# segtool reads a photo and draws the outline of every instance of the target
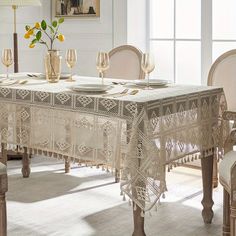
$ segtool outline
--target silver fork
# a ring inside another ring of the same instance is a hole
[[[120,95],[124,95],[128,93],[129,89],[125,89],[121,92],[118,92],[110,94],[105,94],[101,96],[104,97],[115,96],[118,95],[116,96]]]
[[[115,97],[121,97],[129,95],[135,95],[140,91],[138,90],[132,90],[130,93],[120,94],[116,96],[113,97],[117,98]]]

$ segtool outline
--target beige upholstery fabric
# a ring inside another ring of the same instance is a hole
[[[1,163],[0,164],[0,175],[6,174],[6,166]]]
[[[221,182],[227,184],[227,186],[230,186],[230,182],[231,170],[232,167],[236,161],[236,151],[230,151],[225,155],[223,160],[221,162],[219,168],[219,174]]]
[[[109,78],[126,79],[130,80],[134,80],[143,79],[144,75],[141,69],[141,62],[142,52],[138,49],[132,46],[128,45],[124,45],[114,49],[113,50],[109,52],[110,62],[110,66],[108,70],[106,71],[105,76]]]
[[[236,110],[236,101],[235,97],[236,85],[236,50],[232,50],[228,52],[227,52],[219,57],[213,65],[209,75],[209,79],[208,83],[209,85],[218,86],[222,86],[224,89],[225,94],[228,108],[228,110]]]

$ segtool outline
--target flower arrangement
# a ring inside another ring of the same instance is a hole
[[[34,48],[36,44],[42,44],[46,46],[48,50],[53,50],[53,45],[55,41],[56,40],[60,40],[58,41],[62,42],[65,40],[65,36],[59,32],[60,25],[64,22],[64,18],[60,18],[59,20],[54,20],[50,25],[44,20],[43,19],[41,23],[37,22],[35,23],[34,27],[29,27],[31,26],[27,25],[25,27],[26,32],[24,36],[25,39],[31,39],[30,45],[29,46],[30,48]],[[43,38],[43,35],[47,36],[46,37],[46,39]]]

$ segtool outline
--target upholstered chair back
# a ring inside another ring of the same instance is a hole
[[[228,110],[235,111],[236,111],[236,50],[232,50],[225,53],[218,58],[212,66],[209,74],[208,81],[208,85],[219,86],[223,87],[224,89],[225,95],[226,97]]]
[[[133,46],[129,45],[125,45],[115,48],[109,52],[110,64],[110,65],[109,69],[105,72],[105,76],[108,78],[112,78],[123,79],[133,80],[144,79],[144,74],[141,69],[141,63],[142,53],[140,50]]]

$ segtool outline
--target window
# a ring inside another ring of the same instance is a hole
[[[162,78],[169,79],[177,83],[192,84],[205,84],[207,80],[207,75],[213,60],[214,60],[222,53],[236,47],[236,15],[234,9],[236,9],[236,0],[208,0],[149,0],[147,9],[149,18],[148,46],[149,50],[154,53],[156,61],[156,68],[152,76],[154,78]]]
[[[236,1],[234,0],[214,0],[212,4],[213,8],[213,60],[214,60],[223,53],[231,49],[236,48],[236,24],[235,26],[236,18],[235,10],[236,8]]]

